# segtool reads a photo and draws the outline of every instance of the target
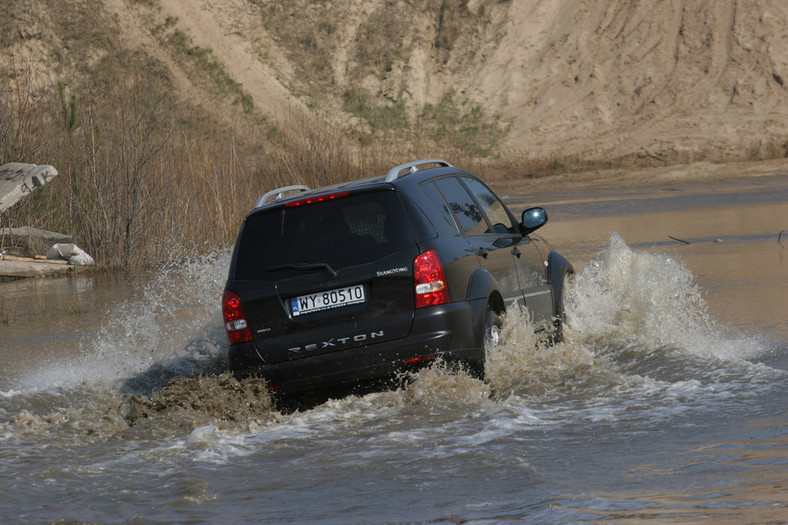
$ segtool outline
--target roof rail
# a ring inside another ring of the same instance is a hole
[[[452,165],[446,161],[435,159],[427,159],[407,163],[391,168],[385,178],[385,182],[391,182],[399,178],[402,171],[407,170],[407,173],[414,173],[419,170],[419,167],[426,164],[437,164],[444,167],[452,167]]]
[[[268,202],[275,200],[278,200],[284,197],[284,192],[299,192],[308,191],[311,189],[304,185],[291,185],[272,190],[266,193],[259,199],[255,205],[255,208],[261,207]]]

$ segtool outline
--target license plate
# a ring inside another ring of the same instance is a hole
[[[295,316],[362,303],[365,301],[364,285],[355,285],[317,293],[298,296],[290,299],[291,311],[293,316]]]

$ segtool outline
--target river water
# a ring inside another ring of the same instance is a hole
[[[484,382],[434,366],[397,391],[333,400],[308,411],[279,413],[258,381],[239,383],[221,372],[225,344],[219,304],[229,256],[218,254],[170,265],[146,281],[127,282],[100,276],[0,283],[0,521],[6,523],[352,523],[655,522],[778,523],[788,518],[788,231],[788,177],[769,177],[736,184],[676,185],[624,191],[569,192],[535,197],[510,196],[511,204],[545,204],[551,217],[543,235],[573,262],[578,273],[568,292],[566,341],[551,348],[538,345],[523,314],[508,313],[502,346],[495,348]]]

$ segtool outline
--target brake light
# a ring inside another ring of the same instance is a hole
[[[288,207],[294,207],[317,202],[321,202],[329,200],[333,200],[339,198],[347,196],[350,193],[347,191],[315,196],[287,202],[284,204]]]
[[[436,252],[432,250],[429,250],[416,257],[414,261],[414,280],[416,303],[416,308],[444,304],[449,302],[449,297],[445,274],[442,264]]]
[[[234,291],[226,290],[223,296],[223,313],[226,333],[230,344],[235,344],[249,342],[253,339],[245,317],[239,296]]]

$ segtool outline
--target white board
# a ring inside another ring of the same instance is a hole
[[[52,165],[41,165],[17,163],[10,163],[0,166],[0,213],[14,205],[21,199],[52,180],[59,173]]]

